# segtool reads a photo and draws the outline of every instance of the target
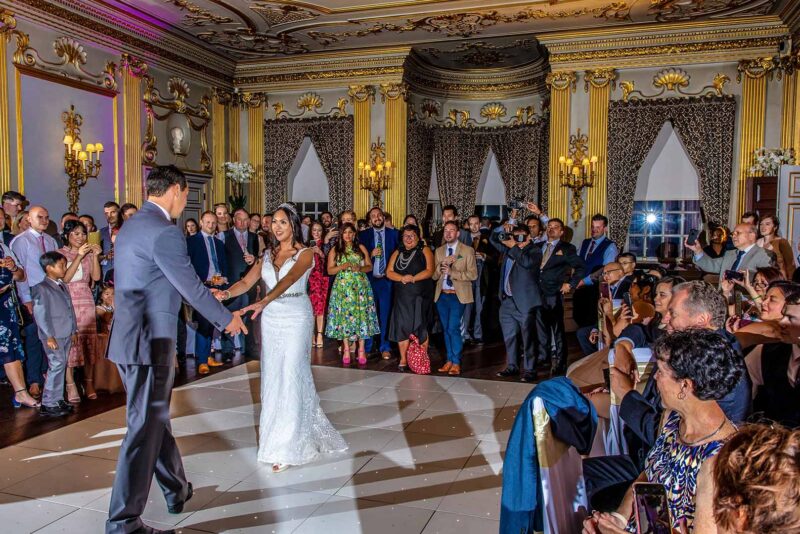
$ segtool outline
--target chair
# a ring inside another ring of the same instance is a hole
[[[611,400],[609,414],[609,427],[605,439],[606,451],[608,455],[615,455],[628,454],[627,444],[623,436],[624,424],[619,415],[621,399],[617,398],[612,391],[610,396]],[[633,356],[636,362],[640,378],[635,388],[641,393],[653,369],[652,352],[650,348],[633,348]],[[609,367],[614,366],[615,356],[615,349],[609,350],[608,359]]]
[[[535,398],[533,402],[533,414],[535,433],[535,441],[540,472],[543,510],[544,533],[558,533],[581,532],[582,522],[588,514],[588,501],[582,469],[582,459],[576,449],[559,440],[554,436],[550,423],[550,417],[541,398]]]

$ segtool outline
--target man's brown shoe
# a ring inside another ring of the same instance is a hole
[[[224,366],[224,363],[218,362],[216,360],[213,356],[209,356],[207,363],[208,367],[215,367]]]
[[[438,369],[438,372],[442,373],[446,373],[450,371],[453,366],[453,364],[452,363],[448,361],[444,366]]]
[[[205,364],[200,364],[198,367],[198,374],[202,375],[206,375],[210,373],[209,365]]]
[[[453,376],[457,376],[461,374],[460,367],[460,365],[454,364],[453,364],[450,369],[448,373],[448,374]]]

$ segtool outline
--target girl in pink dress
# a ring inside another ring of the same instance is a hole
[[[314,250],[314,262],[312,271],[309,277],[309,293],[315,319],[315,325],[316,331],[315,338],[312,344],[315,347],[323,347],[324,320],[327,304],[329,285],[329,279],[325,267],[326,263],[324,254],[322,250],[325,230],[320,222],[316,221],[312,223],[309,233],[310,235],[308,245]]]
[[[74,380],[73,369],[77,367],[84,367],[84,390],[88,399],[97,398],[93,382],[93,368],[98,351],[98,345],[95,304],[92,292],[92,285],[101,279],[101,270],[99,259],[102,250],[100,246],[87,243],[87,229],[81,221],[71,220],[64,224],[62,239],[66,245],[59,250],[67,259],[68,268],[64,278],[71,297],[78,329],[76,342],[72,344],[68,358],[68,367],[66,375],[66,387],[69,402],[80,402],[80,396]]]

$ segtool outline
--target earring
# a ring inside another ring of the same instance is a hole
[[[680,400],[685,400],[686,396],[685,392],[682,390],[677,394],[677,398]]]

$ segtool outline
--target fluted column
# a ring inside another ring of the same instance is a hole
[[[558,174],[559,168],[558,159],[560,155],[567,155],[569,147],[571,94],[576,90],[576,76],[574,72],[568,71],[549,72],[546,79],[546,83],[550,89],[550,124],[549,147],[549,167],[548,216],[557,217],[569,224],[567,218],[568,212],[569,190],[561,186]]]
[[[354,85],[349,88],[348,95],[353,103],[354,133],[354,204],[353,208],[358,217],[364,217],[371,206],[371,193],[360,188],[358,176],[358,161],[370,162],[371,128],[371,107],[375,100],[375,88],[370,85]]]
[[[610,94],[617,77],[616,70],[607,68],[592,69],[585,72],[585,89],[589,94],[589,154],[598,158],[593,187],[587,189],[587,201],[585,210],[587,230],[587,236],[591,225],[591,216],[597,213],[603,214],[607,213],[607,157],[608,135],[608,118]]]
[[[800,56],[795,55],[787,59],[787,63],[784,68],[783,85],[782,114],[781,148],[793,148],[796,156],[800,155],[800,112],[800,83],[798,83],[798,73],[796,70],[797,64],[800,60]]]
[[[248,115],[248,162],[255,168],[255,173],[249,185],[248,204],[248,210],[252,213],[263,213],[265,205],[265,181],[264,168],[265,148],[264,125],[266,98],[261,94],[252,95],[244,94]]]
[[[148,67],[144,62],[127,54],[123,54],[121,64],[123,92],[123,120],[124,142],[124,177],[125,201],[139,206],[143,204],[144,192],[142,148],[142,78],[147,75]]]
[[[226,153],[225,139],[226,107],[225,103],[228,101],[228,95],[221,91],[215,90],[212,105],[212,167],[213,171],[209,197],[211,205],[219,203],[226,202],[226,186],[223,165],[225,161]]]
[[[392,214],[393,220],[400,224],[407,212],[407,185],[406,162],[407,112],[406,87],[403,83],[397,84],[380,84],[381,99],[385,106],[385,112],[386,122],[385,126],[386,152],[387,159],[394,165],[390,186],[385,195],[384,210]]]
[[[771,61],[753,60],[740,61],[738,68],[739,74],[737,78],[742,84],[740,137],[739,144],[740,148],[736,221],[745,210],[747,179],[755,150],[763,146],[765,134],[766,98],[767,81],[773,76],[774,65]]]
[[[8,88],[7,33],[10,29],[10,25],[5,24],[5,19],[1,18],[4,12],[0,11],[0,191],[7,191],[11,189],[11,166],[10,162],[11,158],[10,146],[11,140],[8,111],[10,107]]]

